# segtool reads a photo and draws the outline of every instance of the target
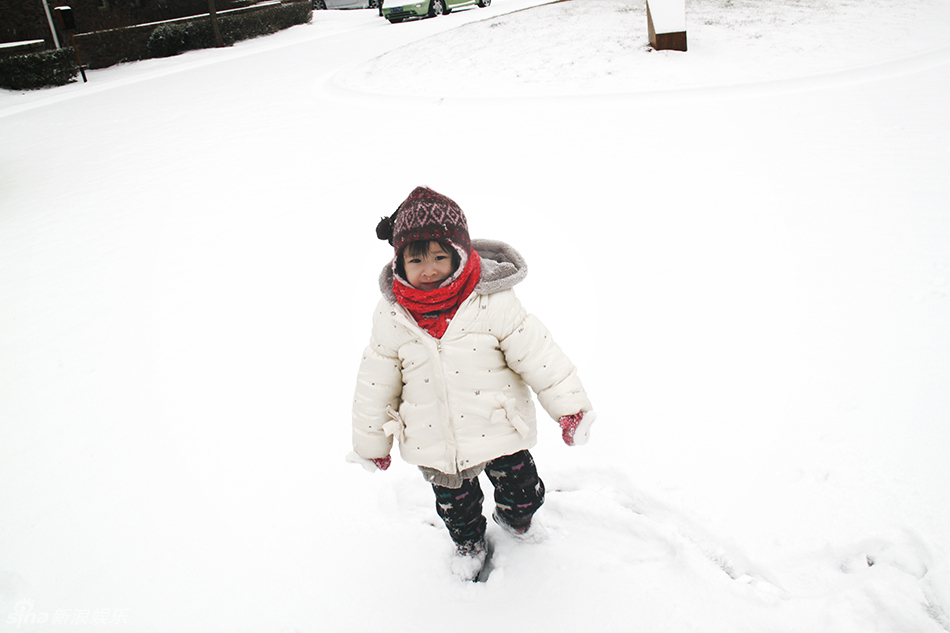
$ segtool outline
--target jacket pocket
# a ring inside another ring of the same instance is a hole
[[[506,398],[502,397],[500,400],[500,407],[492,412],[490,419],[491,423],[496,424],[507,423],[514,427],[521,437],[527,437],[530,429],[520,414],[517,409],[517,404],[515,398]]]

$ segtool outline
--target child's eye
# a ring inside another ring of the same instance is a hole
[[[415,263],[413,264],[421,263],[421,259],[419,258],[413,258],[408,260],[408,263]]]
[[[440,261],[445,259],[448,257],[444,255],[439,255],[435,257],[436,261]]]

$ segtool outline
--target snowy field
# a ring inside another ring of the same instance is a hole
[[[299,633],[449,631],[711,633],[937,633],[950,630],[950,7],[948,0],[687,0],[688,53],[650,51],[643,3],[623,0],[494,0],[492,7],[391,26],[371,10],[316,12],[313,23],[229,48],[90,71],[89,82],[27,93],[0,91],[0,631]],[[518,296],[543,320],[578,366],[599,416],[588,447],[566,448],[552,420],[534,453],[549,492],[536,543],[515,543],[490,524],[496,555],[488,582],[461,584],[449,573],[450,542],[419,472],[402,462],[373,475],[347,463],[350,398],[377,297],[376,276],[391,250],[374,236],[375,223],[421,183],[459,201],[474,237],[506,240],[522,252],[531,268]]]

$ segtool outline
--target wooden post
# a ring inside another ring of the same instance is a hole
[[[77,60],[79,64],[80,72],[84,83],[88,82],[84,71],[85,67],[82,62],[78,49],[75,43],[73,31],[69,29],[68,33],[72,47],[73,47]]]
[[[66,33],[68,35],[79,65],[81,75],[84,83],[88,82],[84,71],[85,68],[82,62],[77,46],[76,46],[73,33],[76,27],[75,20],[70,6],[61,6],[53,8],[57,14],[61,26]]]
[[[647,0],[647,13],[649,41],[655,50],[666,50],[687,51],[687,41],[685,11],[685,0]]]

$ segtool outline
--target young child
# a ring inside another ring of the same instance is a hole
[[[544,498],[544,488],[529,450],[537,440],[535,412],[529,385],[548,414],[560,424],[563,440],[570,446],[586,443],[595,416],[575,369],[539,320],[524,311],[512,289],[528,272],[522,256],[503,241],[470,240],[465,215],[454,201],[425,187],[417,187],[390,217],[380,220],[376,235],[394,246],[394,257],[380,275],[381,299],[375,311],[371,340],[362,357],[355,394],[352,419],[353,452],[349,458],[372,470],[388,468],[394,437],[404,460],[419,467],[435,493],[437,510],[457,548],[454,570],[467,580],[476,580],[488,556],[479,475],[485,471],[495,490],[493,520],[514,536],[525,536]]]

